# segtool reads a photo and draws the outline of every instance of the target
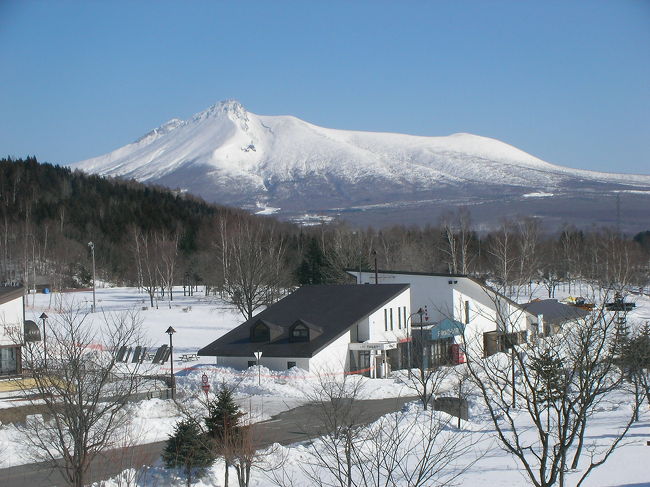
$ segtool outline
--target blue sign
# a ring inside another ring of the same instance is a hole
[[[457,321],[446,318],[438,324],[433,327],[430,331],[431,335],[431,340],[438,340],[455,336],[463,334],[465,325]]]

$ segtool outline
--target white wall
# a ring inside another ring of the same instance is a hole
[[[368,319],[361,323],[359,327],[359,336],[357,341],[362,342],[367,341],[375,343],[390,342],[395,342],[408,336],[407,328],[410,324],[410,290],[406,289],[369,316]],[[392,309],[393,325],[391,331],[390,319]],[[406,322],[404,318],[404,308],[406,308]]]
[[[304,370],[315,372],[319,370],[337,372],[349,369],[349,358],[348,347],[351,337],[351,331],[347,331],[341,336],[311,358],[281,357],[271,357],[262,355],[259,364],[272,370],[287,370],[287,364],[289,361],[296,362],[296,366]],[[221,356],[217,357],[217,365],[243,370],[248,369],[248,361],[255,361],[255,357],[252,355],[249,357],[225,357]]]
[[[466,277],[457,277],[430,275],[418,275],[383,273],[378,273],[379,283],[410,283],[411,310],[415,311],[426,306],[427,314],[424,318],[425,321],[435,323],[450,318],[466,324],[465,303],[469,301],[470,321],[466,326],[465,339],[468,345],[477,346],[476,351],[482,353],[484,332],[497,330],[497,323],[501,321],[497,315],[497,307],[501,307],[500,317],[508,317],[507,332],[530,330],[537,319],[502,297],[498,297],[493,291]],[[375,280],[374,272],[349,272],[362,282],[374,284]],[[414,320],[420,320],[415,315]]]
[[[309,367],[307,370],[314,372],[322,371],[325,372],[341,372],[349,370],[349,353],[348,346],[351,341],[352,330],[346,332],[315,355],[309,362]]]
[[[272,370],[287,370],[287,364],[289,361],[296,362],[296,366],[305,370],[309,370],[309,359],[305,358],[277,357],[268,357],[262,356],[259,364]],[[255,357],[251,355],[251,357],[217,357],[217,365],[227,367],[231,367],[240,370],[246,370],[248,367],[248,361],[255,361]]]
[[[402,274],[378,273],[378,274],[380,284],[410,284],[410,303],[411,313],[416,311],[421,308],[426,308],[428,312],[428,321],[433,322],[440,321],[445,318],[451,316],[452,311],[452,286],[448,283],[458,279],[445,276],[435,276]],[[365,272],[361,271],[361,284],[367,283],[374,284],[375,280],[374,272]],[[351,273],[356,276],[358,283],[359,276],[358,272]],[[412,319],[419,319],[419,316]]]
[[[17,340],[21,343],[24,329],[23,318],[23,300],[21,296],[6,303],[0,305],[0,345],[15,345]]]

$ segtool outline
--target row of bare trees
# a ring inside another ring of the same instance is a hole
[[[620,334],[615,313],[607,311],[606,303],[612,300],[614,293],[611,288],[594,288],[598,294],[590,298],[600,305],[585,317],[565,323],[558,334],[531,338],[528,343],[505,342],[508,351],[484,358],[480,344],[466,343],[467,371],[492,423],[500,446],[518,462],[528,482],[538,487],[582,485],[594,469],[604,464],[623,440],[638,417],[639,410],[647,397],[647,382],[650,371],[650,341],[638,333],[631,339]],[[499,294],[489,293],[497,313],[497,328],[506,336],[518,330],[521,311],[499,301],[508,299]],[[611,408],[607,403],[620,405],[620,424],[611,426],[611,430],[598,441],[591,441],[588,431],[598,422],[598,413]],[[621,353],[622,349],[630,350],[625,358]]]
[[[385,269],[426,272],[443,272],[480,276],[515,285],[538,283],[546,287],[551,298],[557,287],[561,282],[571,287],[578,280],[584,280],[608,287],[621,284],[643,286],[648,284],[648,270],[650,262],[650,247],[638,238],[633,239],[608,228],[594,229],[587,231],[568,226],[558,230],[543,228],[538,219],[526,217],[504,221],[497,229],[481,234],[475,231],[469,210],[461,209],[443,216],[438,227],[395,227],[379,230],[356,230],[341,226],[323,227],[315,231],[317,239],[331,273],[339,276],[342,269],[370,268],[376,256],[379,267]]]
[[[146,290],[152,307],[157,292],[171,294],[173,285],[202,283],[229,299],[248,319],[258,308],[281,297],[281,290],[300,283],[346,281],[346,269],[370,269],[376,261],[381,269],[426,272],[445,272],[480,276],[511,285],[537,284],[544,286],[551,298],[560,284],[571,286],[578,280],[606,285],[647,286],[650,255],[650,246],[610,229],[580,230],[569,226],[553,232],[542,228],[538,219],[524,218],[506,221],[490,232],[478,234],[467,209],[442,216],[438,226],[412,227],[397,226],[379,230],[351,228],[342,223],[305,229],[268,218],[258,218],[239,211],[225,211],[208,218],[192,239],[193,247],[187,247],[187,229],[146,230],[140,225],[132,225],[123,231],[123,243],[116,248],[101,240],[96,242],[97,272],[99,279],[138,285]],[[0,250],[0,281],[21,282],[31,288],[39,281],[57,289],[90,284],[90,256],[87,246],[66,237],[64,214],[59,221],[36,225],[26,210],[26,218],[22,223],[3,219],[4,236]]]
[[[175,232],[165,232],[145,233],[136,227],[132,227],[133,245],[132,249],[135,262],[137,285],[148,293],[150,301],[150,306],[154,307],[154,299],[158,290],[168,293],[170,307],[173,300],[173,288],[177,280],[177,268],[179,252],[178,246],[179,242],[179,234]]]

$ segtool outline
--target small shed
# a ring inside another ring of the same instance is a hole
[[[567,305],[559,302],[555,299],[546,299],[542,300],[537,300],[521,305],[526,311],[534,315],[538,316],[539,333],[546,335],[553,334],[559,332],[563,324],[569,322],[574,322],[585,318],[589,313],[589,311],[580,307]]]

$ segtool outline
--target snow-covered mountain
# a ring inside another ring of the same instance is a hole
[[[249,112],[237,101],[226,101],[214,105],[186,120],[173,119],[130,144],[104,155],[72,164],[71,167],[92,173],[129,178],[159,184],[197,194],[210,201],[246,207],[274,207],[286,214],[351,212],[355,210],[393,212],[400,208],[402,212],[446,203],[450,205],[472,205],[516,199],[530,201],[579,194],[601,194],[605,192],[631,192],[650,197],[650,176],[613,174],[570,169],[548,163],[498,140],[464,133],[440,137],[427,137],[399,134],[336,130],[317,126],[291,116],[262,116]]]

